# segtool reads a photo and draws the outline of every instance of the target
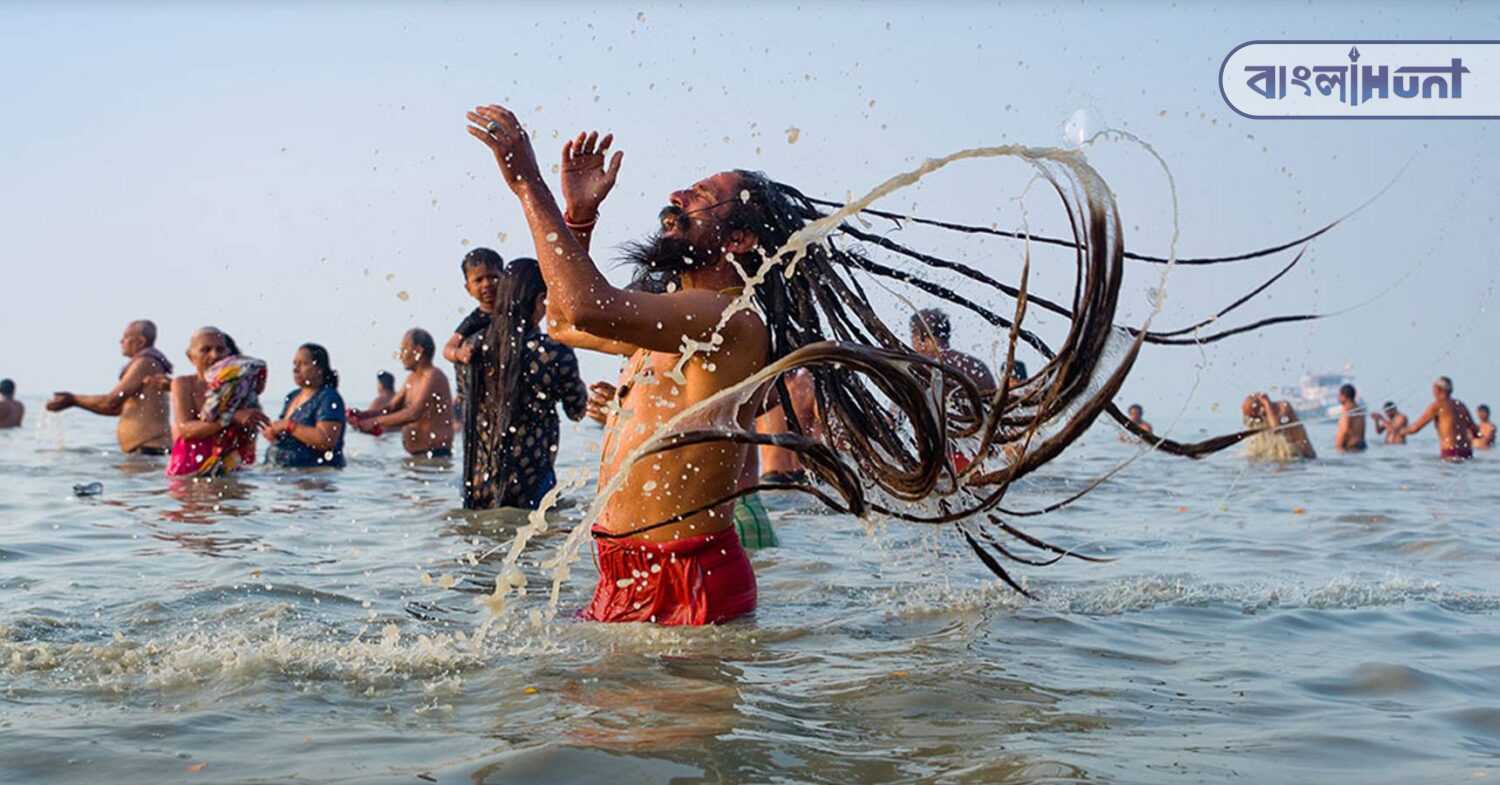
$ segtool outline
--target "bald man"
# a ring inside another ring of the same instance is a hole
[[[1435,422],[1438,436],[1440,456],[1445,461],[1463,461],[1472,458],[1472,438],[1477,429],[1467,407],[1453,396],[1453,382],[1449,377],[1441,376],[1432,385],[1434,401],[1406,430],[1407,435],[1415,435],[1431,422]]]
[[[403,335],[399,353],[400,360],[409,373],[400,391],[387,405],[387,413],[350,411],[350,423],[362,432],[378,434],[393,428],[402,427],[403,445],[410,455],[437,458],[452,457],[453,425],[451,388],[445,374],[433,364],[435,344],[430,334],[421,328],[413,328]]]
[[[171,447],[170,403],[169,399],[171,363],[155,346],[157,331],[155,324],[148,320],[138,320],[127,325],[120,341],[121,352],[129,360],[120,373],[117,384],[108,393],[97,395],[78,395],[65,391],[56,393],[45,407],[56,413],[76,406],[101,416],[118,417],[117,436],[120,449],[127,454],[166,455]]]

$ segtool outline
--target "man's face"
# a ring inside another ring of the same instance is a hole
[[[1490,419],[1490,411],[1487,409],[1477,409],[1477,415],[1478,421],[1482,424],[1488,423]]]
[[[1394,419],[1398,415],[1398,411],[1397,407],[1392,406],[1384,409],[1385,416],[1389,419]]]
[[[125,330],[120,340],[120,345],[123,356],[132,357],[144,347],[145,343],[144,338],[137,329],[132,326],[128,326]]]
[[[1447,392],[1442,385],[1434,384],[1432,388],[1433,395],[1435,399],[1442,400],[1447,397]]]
[[[420,356],[420,350],[415,344],[409,334],[403,337],[398,353],[399,359],[403,366],[407,370],[412,370],[417,366]]]
[[[741,197],[741,176],[732,172],[723,172],[701,180],[689,188],[671,193],[668,205],[659,212],[660,230],[649,243],[649,251],[643,261],[655,269],[682,271],[713,266],[724,259],[726,253],[748,253],[755,246],[755,238],[744,232],[726,233],[724,223],[733,208],[733,202]]]
[[[495,268],[489,265],[473,265],[466,270],[466,288],[469,294],[477,300],[486,312],[494,312],[499,282],[499,273]]]
[[[1140,421],[1143,415],[1143,410],[1138,406],[1133,406],[1128,409],[1129,418],[1133,421]]]

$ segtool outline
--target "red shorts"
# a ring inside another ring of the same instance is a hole
[[[757,594],[754,571],[733,527],[718,532],[661,543],[630,539],[596,539],[596,561],[601,575],[591,602],[581,615],[584,619],[605,622],[647,622],[662,625],[699,625],[725,622],[755,610]]]

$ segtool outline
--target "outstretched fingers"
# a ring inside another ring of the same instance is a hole
[[[611,159],[606,174],[612,186],[616,180],[622,164],[623,156],[623,151],[616,151]]]

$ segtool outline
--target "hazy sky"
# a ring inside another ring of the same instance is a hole
[[[1063,144],[1062,124],[1080,108],[1098,125],[1127,129],[1149,142],[1168,162],[1180,193],[1182,254],[1244,251],[1301,234],[1365,201],[1412,161],[1389,193],[1314,245],[1307,260],[1244,315],[1358,309],[1324,321],[1280,327],[1203,350],[1149,347],[1123,393],[1160,417],[1187,404],[1195,415],[1265,385],[1294,383],[1303,371],[1352,367],[1366,397],[1419,405],[1434,374],[1453,375],[1461,397],[1498,403],[1495,234],[1497,168],[1488,121],[1251,121],[1235,115],[1218,95],[1218,64],[1237,43],[1258,38],[1476,38],[1500,29],[1500,8],[1427,4],[1203,5],[1056,3],[654,5],[237,5],[230,4],[7,5],[0,28],[6,122],[0,125],[0,281],[0,376],[15,377],[23,395],[107,389],[120,365],[115,339],[127,320],[149,316],[161,326],[160,346],[179,363],[192,328],[215,323],[272,365],[272,390],[288,389],[295,345],[312,339],[328,346],[352,404],[363,404],[406,327],[424,325],[442,342],[473,303],[463,291],[457,262],[471,246],[490,245],[507,257],[532,254],[519,212],[486,150],[464,132],[463,111],[477,103],[505,102],[533,128],[543,166],[549,170],[565,137],[587,127],[614,131],[627,160],[593,244],[603,264],[620,242],[649,233],[668,192],[722,168],[756,168],[821,196],[857,195],[925,158],[989,143]],[[952,219],[1015,226],[1030,173],[1017,163],[975,162],[942,174],[880,206]],[[1111,141],[1088,154],[1116,192],[1130,248],[1164,254],[1171,231],[1169,194],[1163,174],[1140,148]],[[1175,327],[1213,312],[1284,264],[1284,260],[1173,273],[1159,327]],[[908,233],[907,237],[1014,281],[1020,248]],[[1037,251],[1036,284],[1057,297],[1071,290],[1066,256]],[[1157,268],[1131,268],[1121,320],[1140,322]],[[1024,201],[1034,231],[1060,232],[1055,198],[1034,187]],[[581,353],[587,376],[615,376],[615,359]],[[994,338],[973,328],[955,341],[978,351]]]

